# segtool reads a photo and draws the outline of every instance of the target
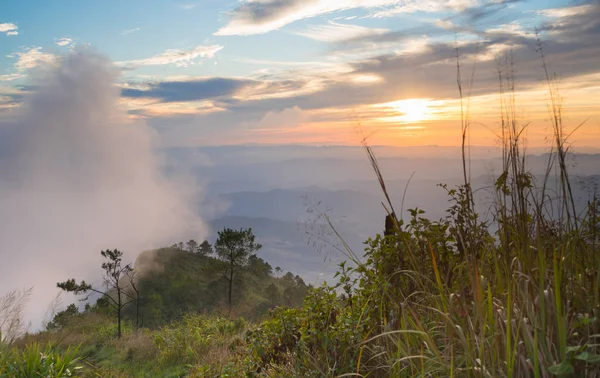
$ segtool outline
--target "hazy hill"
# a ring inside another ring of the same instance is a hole
[[[186,313],[192,312],[207,313],[227,311],[227,283],[223,274],[225,266],[223,262],[212,257],[173,248],[165,248],[141,253],[136,260],[136,269],[140,270],[141,313],[142,325],[148,327],[156,327],[180,318]],[[301,279],[294,274],[284,271],[277,277],[270,264],[258,258],[239,274],[233,298],[233,310],[235,314],[251,318],[258,318],[265,314],[269,308],[279,305],[295,306],[301,304],[308,288]],[[128,317],[133,318],[135,314],[135,306],[129,306],[127,313]]]
[[[377,196],[372,194],[349,189],[329,190],[315,186],[302,189],[276,189],[264,192],[242,191],[219,195],[219,199],[229,205],[223,216],[264,217],[287,221],[310,220],[315,218],[319,212],[326,212],[331,218],[355,221],[362,223],[378,220],[385,212],[379,204],[380,200]]]

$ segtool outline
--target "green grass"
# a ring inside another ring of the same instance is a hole
[[[77,376],[82,368],[82,364],[80,360],[78,348],[69,347],[61,351],[49,344],[43,347],[38,342],[31,342],[21,349],[0,346],[0,377],[13,378],[31,378],[35,377],[54,378],[59,378]]]

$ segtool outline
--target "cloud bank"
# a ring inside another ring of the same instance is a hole
[[[59,59],[58,64],[38,73],[32,87],[36,90],[27,94],[22,108],[14,121],[0,126],[0,255],[0,286],[4,291],[34,286],[34,292],[28,313],[33,326],[37,327],[49,303],[56,293],[56,282],[72,277],[95,281],[100,276],[101,249],[116,248],[124,251],[127,261],[132,261],[141,250],[167,245],[185,237],[204,238],[206,231],[204,224],[196,214],[194,199],[198,194],[193,183],[165,174],[165,160],[156,151],[156,139],[153,130],[144,123],[131,123],[117,105],[120,93],[116,83],[118,70],[106,59],[88,50],[79,50]]]

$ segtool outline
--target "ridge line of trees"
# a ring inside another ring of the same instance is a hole
[[[176,278],[170,273],[149,276],[135,269],[131,263],[127,264],[123,263],[123,253],[117,249],[100,251],[103,258],[102,266],[102,283],[96,286],[82,280],[78,282],[74,277],[57,283],[57,287],[64,291],[83,296],[80,300],[87,301],[92,296],[99,296],[94,306],[86,303],[86,309],[108,313],[114,318],[117,326],[116,335],[119,339],[123,333],[123,318],[135,319],[135,329],[141,328],[142,313],[151,316],[148,324],[159,324],[182,315],[182,311],[188,311],[192,308],[201,312],[205,308],[218,308],[219,304],[218,297],[213,294],[207,296],[200,293],[196,300],[193,292],[184,288],[181,297],[178,291],[172,292],[170,284],[174,278],[183,282],[206,282],[205,292],[222,293],[230,315],[235,303],[253,290],[264,299],[250,306],[257,315],[277,305],[293,306],[304,298],[309,288],[299,276],[288,272],[284,275],[280,267],[273,268],[270,264],[255,254],[263,247],[257,240],[251,228],[235,230],[229,227],[217,232],[217,239],[213,246],[205,239],[201,244],[192,239],[187,242],[174,243],[169,249],[186,252],[205,260],[196,260],[190,256],[177,261],[184,262],[184,266],[172,265],[171,269],[184,269],[185,274]],[[75,316],[82,314],[76,304],[71,304],[64,310],[54,314],[52,320],[45,325],[48,330],[64,328]],[[199,272],[207,272],[208,281],[194,281],[194,276],[202,277],[204,273],[197,274],[189,268],[197,269],[200,261],[204,264]],[[170,264],[172,260],[166,260],[163,264]],[[185,302],[189,307],[179,306]]]

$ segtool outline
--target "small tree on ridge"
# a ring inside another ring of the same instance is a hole
[[[235,230],[226,228],[222,231],[219,231],[217,240],[214,246],[215,251],[218,257],[227,264],[224,274],[225,278],[228,282],[228,298],[230,309],[232,305],[232,294],[234,279],[238,271],[247,266],[249,257],[254,255],[256,251],[261,249],[262,245],[256,242],[252,229],[245,229]]]
[[[117,326],[118,338],[122,336],[122,310],[128,304],[136,300],[135,298],[128,300],[129,296],[126,290],[131,287],[131,274],[133,270],[129,264],[122,267],[122,252],[116,249],[112,250],[101,251],[101,255],[107,260],[102,265],[105,290],[104,291],[93,288],[91,285],[82,280],[79,284],[73,279],[57,283],[57,287],[67,292],[71,292],[77,295],[94,292],[107,299],[109,303],[116,311],[118,327]],[[128,278],[124,283],[123,278]],[[83,299],[86,300],[89,296]]]

